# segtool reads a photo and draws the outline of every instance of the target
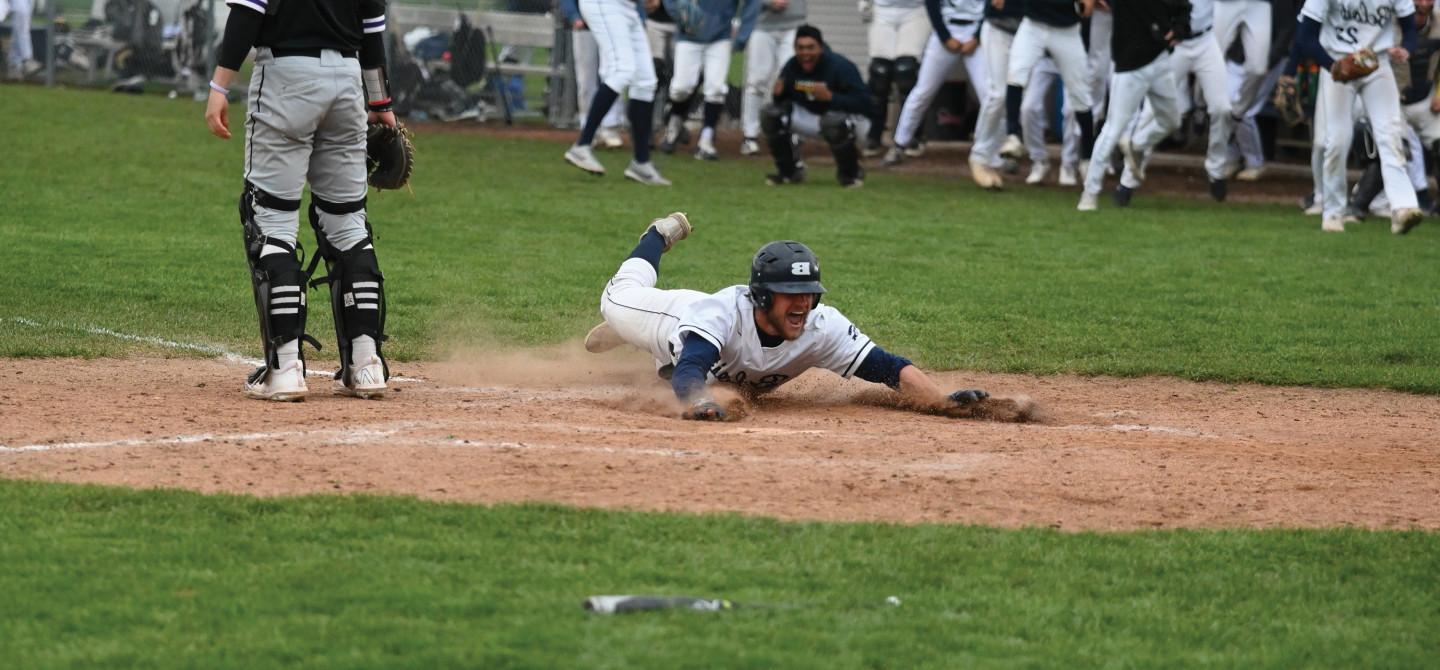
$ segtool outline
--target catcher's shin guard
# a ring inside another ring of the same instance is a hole
[[[306,293],[308,274],[301,270],[302,258],[298,245],[264,235],[255,219],[255,205],[279,211],[298,211],[300,201],[278,198],[247,182],[240,198],[239,207],[247,259],[262,340],[265,364],[251,373],[249,383],[255,383],[270,371],[279,368],[279,347],[292,340],[307,342],[319,350],[320,344],[304,332],[307,314]],[[303,364],[303,346],[299,357]],[[267,247],[273,250],[266,254]]]
[[[384,376],[387,381],[390,375],[380,347],[386,339],[384,332],[386,309],[383,287],[383,279],[373,247],[370,226],[366,223],[367,236],[343,251],[331,245],[325,235],[321,222],[321,214],[342,215],[363,211],[366,200],[338,203],[326,201],[312,194],[308,215],[317,239],[317,257],[311,261],[311,269],[321,258],[325,261],[327,276],[310,281],[310,286],[329,283],[332,310],[341,366],[335,378],[348,387],[354,386],[352,351],[354,339],[363,335],[374,339],[376,353],[384,365]]]
[[[859,154],[853,125],[845,112],[831,111],[824,114],[821,119],[821,133],[830,147],[836,163],[838,177],[842,183],[855,179],[860,173]]]
[[[794,175],[797,170],[794,147],[789,127],[790,121],[790,109],[788,105],[770,104],[763,108],[761,114],[761,127],[780,175],[787,177]]]

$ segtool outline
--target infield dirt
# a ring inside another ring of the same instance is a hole
[[[1024,424],[951,419],[896,409],[883,388],[814,371],[760,402],[738,423],[700,424],[676,420],[667,390],[640,355],[623,351],[594,357],[573,344],[544,351],[509,353],[465,352],[446,362],[397,364],[393,393],[381,402],[332,396],[328,378],[311,376],[311,397],[302,404],[271,404],[241,397],[245,364],[196,359],[10,360],[0,392],[0,477],[282,496],[323,492],[415,495],[426,499],[488,503],[534,501],[626,509],[741,513],[790,519],[943,522],[1088,530],[1195,527],[1359,527],[1440,529],[1440,398],[1370,390],[1338,390],[1188,382],[1162,378],[1120,379],[951,372],[938,375],[943,386],[1032,396],[1045,411],[1040,421]]]

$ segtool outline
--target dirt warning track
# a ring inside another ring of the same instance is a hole
[[[274,404],[244,399],[238,391],[247,367],[233,362],[189,359],[11,360],[0,393],[0,477],[270,495],[362,492],[473,502],[545,501],[584,506],[700,512],[735,512],[791,519],[945,522],[1103,530],[1190,527],[1360,527],[1440,529],[1440,398],[1386,392],[1196,383],[1158,378],[1132,380],[963,373],[939,374],[942,385],[1032,396],[1045,410],[1040,422],[1021,424],[951,419],[897,410],[870,384],[812,372],[760,403],[739,423],[700,424],[674,419],[666,388],[648,374],[648,362],[630,355],[587,356],[573,345],[549,352],[462,355],[450,362],[396,365],[404,379],[386,401],[368,402],[328,394],[328,380],[311,377],[312,396],[302,404]]]

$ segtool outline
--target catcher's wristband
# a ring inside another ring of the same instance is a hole
[[[370,112],[388,112],[393,110],[393,101],[389,98],[382,99],[384,100],[367,102],[367,107]]]
[[[379,112],[389,111],[393,109],[392,99],[388,87],[388,82],[385,70],[381,68],[362,69],[362,81],[366,95],[367,107],[370,111]]]

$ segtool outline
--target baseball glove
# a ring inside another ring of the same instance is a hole
[[[1302,124],[1305,120],[1305,115],[1295,78],[1287,75],[1279,78],[1272,101],[1283,122],[1289,126],[1294,127]]]
[[[1333,63],[1330,71],[1333,79],[1338,82],[1347,82],[1362,78],[1376,71],[1379,66],[1379,59],[1373,50],[1367,47],[1347,55]]]
[[[408,184],[413,168],[414,150],[409,131],[402,125],[393,128],[383,124],[371,123],[367,131],[366,161],[369,184],[380,190],[390,190],[403,188]]]

